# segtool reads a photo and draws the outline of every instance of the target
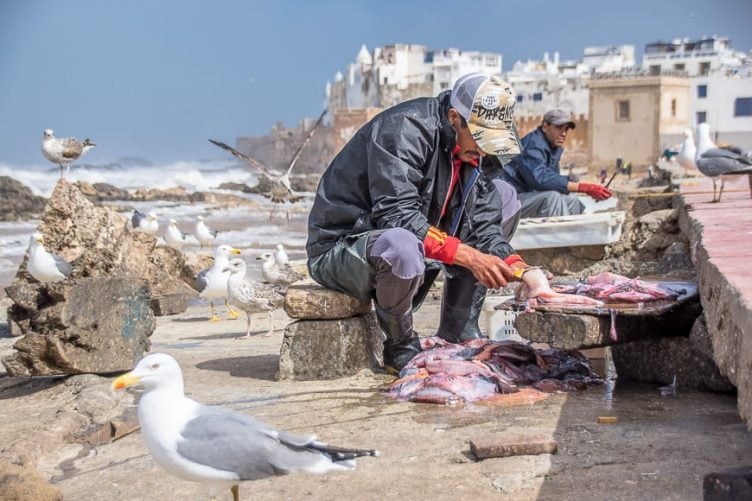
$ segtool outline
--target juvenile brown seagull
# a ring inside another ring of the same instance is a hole
[[[42,149],[43,155],[51,162],[60,166],[60,174],[62,179],[66,167],[79,158],[89,150],[97,146],[87,138],[82,141],[72,137],[66,138],[55,138],[53,129],[46,129],[43,134]]]

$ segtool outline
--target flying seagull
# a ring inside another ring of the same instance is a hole
[[[229,257],[232,255],[240,255],[241,251],[228,245],[219,245],[214,252],[214,261],[211,267],[204,270],[198,273],[196,280],[197,289],[200,296],[209,299],[211,311],[211,317],[208,321],[219,321],[220,319],[216,314],[214,304],[214,299],[223,299],[228,310],[228,315],[231,319],[235,319],[239,316],[231,307],[228,303],[228,280],[231,274],[224,269],[229,265]]]
[[[224,270],[230,273],[227,289],[230,301],[234,305],[245,312],[247,316],[247,327],[245,338],[250,338],[252,313],[269,313],[269,331],[263,336],[270,336],[273,332],[273,311],[284,304],[284,296],[280,289],[271,285],[254,282],[246,278],[246,263],[241,259],[233,259]]]
[[[289,177],[304,148],[322,122],[326,112],[326,108],[321,114],[293,156],[285,172],[281,174],[272,172],[260,162],[244,154],[224,143],[211,139],[209,141],[219,147],[229,152],[234,156],[255,168],[270,180],[272,184],[270,192],[263,194],[274,203],[270,216],[271,219],[276,203],[294,203],[304,198],[304,197],[292,189]]]
[[[712,202],[720,202],[725,184],[725,176],[729,175],[748,174],[752,174],[752,159],[747,156],[726,148],[717,148],[710,137],[708,123],[703,123],[698,126],[698,145],[695,162],[700,172],[712,179],[713,185],[713,198]],[[721,181],[720,190],[716,199],[716,181],[719,177]]]
[[[72,137],[66,138],[55,138],[53,129],[46,129],[43,134],[42,149],[43,155],[51,162],[60,166],[60,174],[63,179],[64,169],[88,151],[97,145],[87,138],[82,141]]]
[[[156,353],[144,357],[132,371],[113,381],[112,388],[118,390],[134,386],[144,386],[144,392],[138,404],[138,415],[145,444],[155,461],[170,473],[183,479],[204,484],[212,501],[224,490],[230,488],[234,501],[239,501],[239,483],[300,471],[320,474],[336,470],[353,470],[356,466],[355,458],[365,456],[379,456],[379,451],[368,449],[349,449],[336,447],[317,441],[315,435],[295,435],[278,430],[249,416],[220,407],[206,406],[185,396],[183,376],[180,366],[174,358],[166,354]]]
[[[72,271],[71,265],[61,257],[57,255],[49,253],[44,247],[44,239],[42,233],[34,233],[30,239],[30,246],[31,250],[27,268],[30,274],[36,279],[44,283],[61,281],[69,277]]]

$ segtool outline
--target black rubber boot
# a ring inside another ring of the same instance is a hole
[[[407,363],[417,354],[421,352],[421,348],[419,338],[417,334],[413,329],[413,324],[412,311],[400,316],[390,315],[376,306],[375,311],[379,325],[386,335],[383,354],[384,364],[384,369],[388,372],[394,374],[398,374]]]
[[[478,326],[479,317],[486,297],[487,288],[477,283],[474,278],[462,272],[450,278],[447,276],[444,287],[440,323],[437,335],[448,342],[457,343],[485,337]]]

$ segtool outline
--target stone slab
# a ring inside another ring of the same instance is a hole
[[[292,284],[287,291],[284,308],[290,318],[314,320],[325,319],[342,319],[365,314],[371,310],[371,301],[362,301],[346,294],[331,290],[314,283]]]
[[[373,312],[367,314],[346,319],[328,320],[300,320],[290,323],[286,328],[280,351],[279,367],[277,378],[283,380],[320,380],[331,379],[353,375],[364,369],[377,369],[382,366],[383,340],[381,331],[378,326]]]
[[[679,307],[657,316],[649,315],[615,315],[616,342],[611,337],[612,319],[607,315],[560,313],[548,311],[535,311],[518,314],[514,325],[520,336],[534,342],[547,343],[555,348],[568,349],[583,349],[631,342],[644,339],[677,336],[688,336],[695,321],[701,310],[699,302],[690,300]]]

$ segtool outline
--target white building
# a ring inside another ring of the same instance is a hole
[[[654,73],[664,70],[685,71],[690,79],[690,112],[691,122],[687,125],[693,128],[699,123],[707,122],[717,142],[728,142],[746,148],[752,148],[752,52],[746,54],[732,49],[728,38],[714,36],[692,41],[688,39],[674,40],[670,42],[657,42],[646,45],[641,67],[649,72]]]
[[[514,114],[518,117],[536,117],[541,116],[550,109],[558,108],[578,115],[587,116],[589,103],[587,84],[592,72],[604,73],[620,71],[634,66],[634,47],[630,45],[595,47],[585,47],[582,61],[560,61],[559,52],[554,52],[553,58],[549,58],[549,53],[544,53],[542,60],[517,61],[511,70],[505,73],[504,77],[513,87],[517,95],[517,103]]]
[[[434,96],[443,90],[451,88],[460,75],[471,72],[481,72],[488,75],[501,74],[502,54],[452,49],[430,51],[423,45],[394,44],[377,48],[371,53],[364,44],[358,54],[354,63],[349,64],[344,74],[338,72],[333,82],[328,83],[326,88],[329,105],[330,117],[337,109],[356,109],[372,107],[384,108],[412,98],[424,96]]]

